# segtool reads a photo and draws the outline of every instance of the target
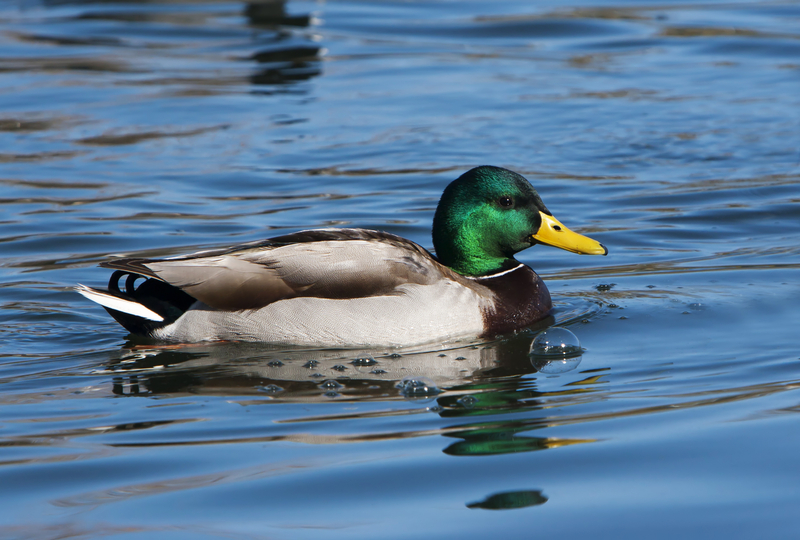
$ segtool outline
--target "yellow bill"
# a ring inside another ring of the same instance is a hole
[[[579,234],[572,231],[563,225],[555,218],[540,211],[542,223],[536,234],[532,235],[532,238],[535,242],[555,247],[579,254],[607,255],[608,251],[604,245],[588,237]]]

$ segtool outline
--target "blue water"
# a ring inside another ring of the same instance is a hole
[[[800,364],[800,2],[622,2],[255,2],[11,0],[0,8],[0,538],[451,538],[552,536],[610,538],[793,538],[797,536]],[[446,183],[480,163],[507,167],[526,175],[561,222],[608,245],[609,257],[584,257],[540,246],[519,255],[545,278],[557,306],[556,322],[578,336],[585,353],[569,362],[545,364],[527,354],[538,327],[498,340],[407,350],[297,350],[263,345],[223,344],[170,348],[137,345],[105,312],[72,291],[76,283],[103,287],[109,276],[97,263],[119,256],[155,257],[254,240],[306,228],[348,225],[390,231],[429,247],[432,213]],[[411,378],[437,390],[418,396],[401,384]]]

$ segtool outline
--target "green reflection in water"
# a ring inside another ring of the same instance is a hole
[[[470,456],[493,455],[527,452],[542,450],[577,444],[596,442],[596,439],[571,439],[544,437],[524,437],[516,436],[514,428],[505,431],[489,430],[485,433],[477,434],[473,432],[464,436],[464,440],[455,443],[442,450],[445,454],[457,456]]]
[[[522,508],[541,505],[548,501],[548,498],[542,494],[541,490],[524,490],[522,491],[517,491],[498,493],[489,496],[483,500],[467,504],[466,506],[472,509],[505,510]]]

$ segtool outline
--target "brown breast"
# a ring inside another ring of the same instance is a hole
[[[494,305],[483,312],[485,332],[481,337],[493,337],[499,334],[509,333],[532,324],[545,318],[552,309],[552,303],[549,291],[541,278],[530,268],[523,264],[514,269],[491,276],[479,278],[476,281],[490,289],[495,294],[496,298]]]

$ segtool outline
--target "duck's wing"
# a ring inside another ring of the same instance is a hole
[[[462,281],[452,271],[438,263],[433,256],[418,244],[389,233],[359,229],[323,229],[300,232],[231,248],[200,252],[190,255],[158,260],[140,259],[122,259],[100,264],[105,267],[166,282],[211,307],[222,310],[257,309],[279,300],[300,296],[310,296],[342,299],[394,294],[398,286],[405,284],[428,284],[445,277]]]

